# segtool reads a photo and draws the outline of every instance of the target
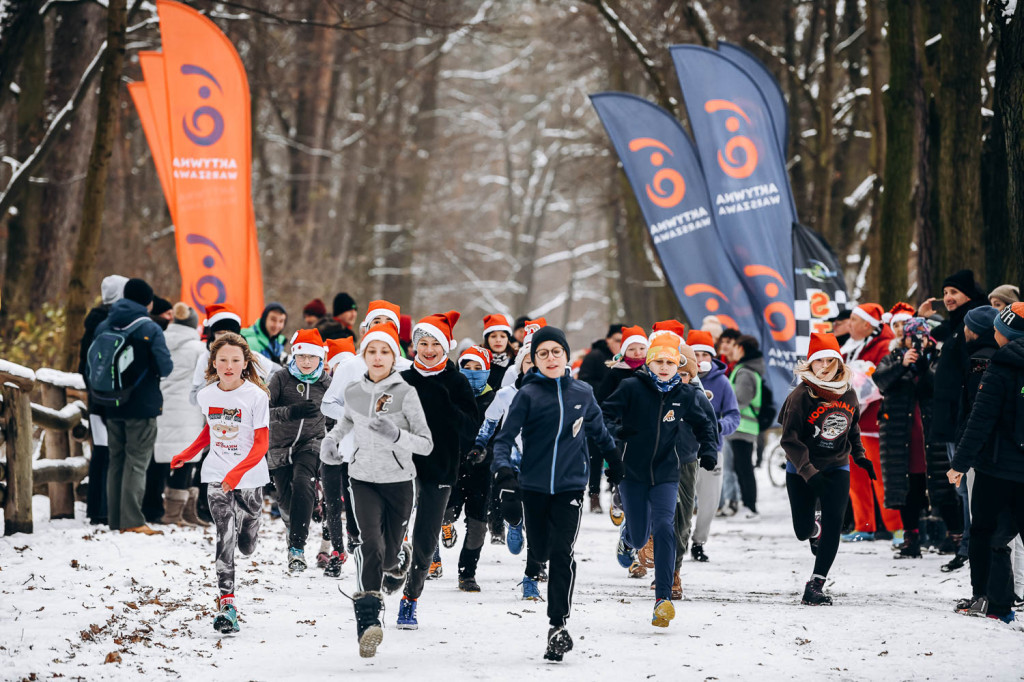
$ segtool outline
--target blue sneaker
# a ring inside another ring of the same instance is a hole
[[[222,604],[217,616],[215,617],[213,625],[216,630],[223,634],[229,634],[238,632],[240,630],[237,619],[237,613],[235,607],[231,604]]]
[[[397,629],[410,630],[414,630],[418,629],[418,622],[416,616],[417,600],[403,596],[399,606],[399,610],[397,620]]]
[[[307,565],[303,549],[291,547],[288,551],[288,569],[292,572],[301,572],[307,569]]]
[[[893,533],[892,546],[894,548],[902,548],[905,540],[904,530],[898,530]]]
[[[516,525],[508,525],[506,537],[506,543],[509,550],[514,556],[520,554],[524,546],[523,521]]]
[[[539,601],[543,601],[539,591],[537,580],[533,579],[528,576],[524,576],[523,580],[520,584],[522,587],[522,600]]]
[[[622,525],[616,551],[617,560],[621,567],[628,569],[634,562],[636,558],[636,550],[627,546],[624,538],[626,527]]]
[[[843,534],[840,539],[844,542],[860,542],[875,541],[875,534],[867,532],[857,532]]]

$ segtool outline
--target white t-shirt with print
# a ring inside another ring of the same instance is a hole
[[[269,426],[269,398],[266,392],[251,382],[246,381],[238,388],[229,392],[220,389],[218,383],[213,383],[198,392],[197,401],[208,423],[210,435],[210,451],[202,465],[201,480],[205,483],[219,483],[236,466],[247,457],[253,445],[255,430]],[[268,466],[265,457],[241,477],[237,488],[255,488],[268,484],[270,479]]]

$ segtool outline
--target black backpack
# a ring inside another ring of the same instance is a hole
[[[761,377],[761,403],[757,417],[759,432],[763,432],[775,426],[778,414],[775,406],[773,393],[768,382],[765,378]]]
[[[96,335],[87,352],[88,385],[90,397],[100,404],[110,406],[120,406],[129,398],[132,392],[145,376],[148,366],[148,354],[144,348],[135,346],[130,340],[131,332],[150,317],[139,317],[123,328],[111,327]]]

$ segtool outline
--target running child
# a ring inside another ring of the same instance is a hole
[[[325,510],[324,518],[327,526],[331,552],[324,568],[324,577],[339,578],[343,565],[347,559],[345,538],[347,533],[351,546],[359,535],[351,508],[351,501],[347,491],[348,487],[348,464],[343,461],[339,453],[338,444],[328,432],[321,442],[320,453],[320,474],[323,491]],[[356,357],[353,337],[347,337],[342,339],[327,339],[326,371],[333,377],[338,368]],[[343,510],[345,516],[344,523],[342,517]]]
[[[206,420],[203,430],[190,446],[172,459],[171,469],[179,469],[209,446],[209,453],[202,464],[201,481],[206,484],[209,509],[217,530],[216,559],[220,610],[213,623],[215,629],[224,634],[239,631],[235,599],[235,578],[234,563],[236,547],[246,557],[256,549],[263,499],[262,487],[271,481],[265,457],[269,441],[269,395],[258,373],[255,357],[242,337],[228,332],[212,344],[206,374],[208,385],[198,392],[197,399]]]
[[[808,605],[832,605],[832,598],[823,592],[824,584],[838,550],[841,532],[850,494],[850,460],[866,471],[871,480],[875,477],[874,467],[865,454],[858,425],[860,409],[856,393],[851,387],[852,370],[843,362],[835,335],[812,333],[807,360],[798,362],[795,373],[800,382],[787,397],[780,412],[782,431],[781,443],[787,458],[787,487],[795,534],[801,541],[808,540],[815,562],[812,576],[805,586],[802,603]],[[821,509],[820,520],[816,517],[815,508],[818,502]]]
[[[490,314],[483,317],[483,346],[491,355],[489,375],[487,382],[495,392],[502,386],[502,381],[506,372],[513,363],[516,353],[510,346],[512,331],[512,325],[508,316],[499,314]]]

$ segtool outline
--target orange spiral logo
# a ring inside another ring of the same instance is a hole
[[[704,307],[709,313],[717,315],[720,321],[725,325],[738,330],[739,326],[731,316],[719,312],[721,307],[721,301],[728,303],[729,299],[722,291],[715,287],[704,283],[696,283],[685,286],[683,292],[685,296],[690,297],[696,296],[702,294],[709,294],[715,298],[707,298],[704,302]]]
[[[763,311],[763,318],[770,328],[773,339],[780,342],[790,341],[796,334],[796,321],[794,312],[791,306],[783,301],[775,301],[768,304]],[[744,275],[750,278],[758,276],[767,276],[776,281],[769,281],[764,288],[765,295],[771,298],[776,298],[782,291],[779,285],[786,288],[786,282],[778,272],[769,267],[761,265],[749,265],[744,267]]]
[[[668,209],[677,206],[685,196],[686,188],[684,179],[679,172],[671,168],[662,168],[654,174],[651,183],[645,185],[645,190],[648,197],[657,207]],[[647,148],[659,149],[671,156],[674,154],[668,146],[653,138],[635,138],[628,143],[629,150],[635,152]],[[660,151],[653,151],[650,156],[650,161],[653,166],[660,167],[665,163],[665,157]]]
[[[733,178],[740,179],[746,178],[753,174],[758,164],[758,152],[755,143],[748,137],[741,135],[735,135],[726,143],[724,151],[719,149],[717,156],[719,165],[725,174]],[[751,120],[741,108],[729,100],[714,99],[705,103],[704,108],[707,113],[714,113],[720,111],[730,111],[742,118],[748,125],[752,125]],[[740,119],[735,116],[729,116],[725,122],[726,129],[731,133],[736,133],[740,127]],[[737,152],[741,152],[742,159],[737,157]]]

